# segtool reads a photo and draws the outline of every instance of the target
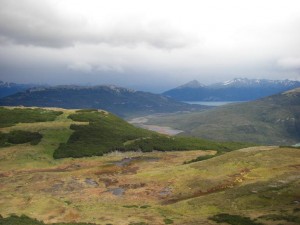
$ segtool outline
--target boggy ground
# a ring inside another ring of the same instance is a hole
[[[132,224],[217,224],[208,217],[222,213],[250,217],[254,224],[299,224],[300,210],[300,150],[292,148],[264,147],[254,147],[231,152],[203,161],[187,164],[182,164],[201,155],[217,153],[213,151],[157,152],[146,153],[132,152],[122,153],[116,152],[100,157],[53,160],[52,155],[59,142],[65,142],[72,132],[69,128],[70,124],[75,122],[66,119],[69,111],[66,111],[53,122],[41,122],[34,125],[24,124],[18,124],[14,127],[2,128],[3,133],[15,129],[23,129],[41,132],[44,137],[38,145],[23,144],[0,149],[0,213],[4,218],[14,213],[18,215],[24,214],[48,223],[63,222],[88,222],[99,224],[127,225]]]
[[[70,159],[62,160],[54,166],[45,168],[30,168],[22,169],[18,167],[9,169],[1,168],[0,179],[0,208],[2,216],[7,216],[12,213],[23,214],[42,220],[48,223],[61,222],[91,222],[99,224],[127,224],[141,222],[149,224],[165,224],[168,220],[176,224],[215,224],[206,219],[210,216],[223,212],[240,215],[245,215],[255,218],[263,215],[276,214],[299,215],[299,183],[300,173],[299,150],[293,149],[272,148],[267,151],[255,149],[234,152],[205,161],[184,165],[183,162],[204,154],[213,154],[213,151],[204,151],[136,153],[112,153],[106,156],[81,159]],[[278,224],[278,221],[263,221],[267,224]]]

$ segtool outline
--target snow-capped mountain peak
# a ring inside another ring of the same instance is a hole
[[[285,86],[293,86],[300,83],[298,82],[300,81],[294,81],[286,79],[287,80],[276,80],[258,79],[239,78],[234,78],[234,79],[226,81],[222,83],[219,83],[218,87],[219,86],[225,86],[230,87],[228,86],[235,87],[242,87],[249,86],[247,87],[256,86],[278,86],[276,85]]]
[[[243,78],[234,78],[233,80],[229,80],[222,83],[222,85],[226,85],[225,86],[229,85],[242,84],[247,84],[258,83],[261,81],[259,80],[255,79],[257,80],[252,79],[251,81],[251,79]]]
[[[174,89],[164,92],[165,95],[181,101],[247,101],[257,99],[287,91],[296,88],[300,87],[300,81],[287,80],[276,80],[258,79],[238,78],[234,78],[234,79],[223,82],[213,84],[205,86],[198,83],[198,81],[192,81],[188,83]]]

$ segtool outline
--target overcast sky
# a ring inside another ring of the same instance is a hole
[[[152,0],[14,0],[0,0],[0,80],[22,83],[75,84],[113,84],[143,90],[159,92],[195,79],[205,84],[228,80],[237,77],[300,80],[300,0],[294,0]]]

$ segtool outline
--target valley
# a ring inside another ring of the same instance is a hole
[[[162,134],[171,135],[176,135],[184,131],[180,130],[172,129],[171,127],[155,125],[148,125],[147,123],[149,119],[155,117],[155,115],[149,115],[147,116],[134,118],[129,120],[128,122],[131,124],[135,125],[135,126],[143,128],[149,130],[157,132]]]
[[[300,225],[300,4],[298,0],[254,1],[196,1],[170,0],[162,1],[36,0],[0,0],[0,225]]]

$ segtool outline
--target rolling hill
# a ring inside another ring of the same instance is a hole
[[[300,89],[299,88],[261,99],[255,101],[237,104],[232,104],[201,112],[167,116],[149,119],[148,124],[158,124],[167,126],[184,131],[184,135],[194,136],[213,140],[232,141],[244,141],[264,144],[281,145],[288,145],[300,143]]]
[[[51,126],[51,122],[58,118],[63,117],[60,122],[65,124],[72,133],[66,143],[59,143],[58,147],[53,154],[53,158],[62,158],[71,157],[75,158],[93,156],[101,156],[109,152],[118,151],[124,152],[129,151],[140,151],[144,152],[157,151],[170,151],[204,149],[214,149],[223,152],[229,151],[243,147],[249,146],[248,144],[238,143],[219,143],[203,140],[197,138],[177,137],[173,137],[157,133],[133,126],[122,119],[106,111],[94,109],[72,110],[62,110],[64,111],[35,108],[0,108],[0,128],[10,127],[16,125],[22,127],[22,122],[29,126],[37,126],[41,123],[45,122]],[[23,129],[14,129],[9,132],[0,133],[0,146],[9,146],[19,144],[30,143],[33,145],[38,144],[44,136],[36,130],[32,131],[28,131]]]
[[[300,87],[300,81],[282,80],[251,79],[243,78],[238,78],[221,83],[219,83],[208,85],[204,85],[195,80],[183,85],[173,89],[167,91],[162,94],[168,96],[180,101],[246,101],[253,100],[272,95],[295,88]]]
[[[180,111],[193,111],[208,108],[204,106],[194,106],[173,100],[173,99],[161,95],[144,92],[113,86],[95,86],[91,87],[77,86],[58,86],[56,87],[34,88],[5,97],[0,100],[0,106],[27,106],[50,107],[57,107],[73,109],[94,108],[107,110],[118,115],[123,117],[127,116],[169,112]]]
[[[242,148],[248,145],[235,146],[236,151],[225,151],[221,154],[217,154],[225,144],[189,138],[169,137],[133,127],[119,118],[103,110],[67,110],[59,108],[11,108],[0,108],[0,130],[3,143],[0,148],[0,225],[104,225],[163,225],[167,224],[182,225],[215,225],[221,223],[235,225],[295,225],[300,223],[299,190],[300,186],[299,179],[300,152],[298,148],[261,146]],[[72,149],[78,145],[81,151],[88,151],[98,144],[100,152],[104,145],[109,146],[111,142],[125,145],[140,144],[141,150],[147,151],[126,151],[130,149],[120,149],[116,151],[111,148],[101,156],[73,158],[53,158],[57,149],[70,153],[68,146]],[[178,140],[187,149],[198,140],[197,150],[181,151],[166,151],[170,145],[174,145],[173,140]],[[160,152],[142,148],[152,143],[163,147]],[[152,137],[163,137],[163,143]],[[60,149],[63,142],[65,149]],[[104,135],[109,135],[109,139]]]

